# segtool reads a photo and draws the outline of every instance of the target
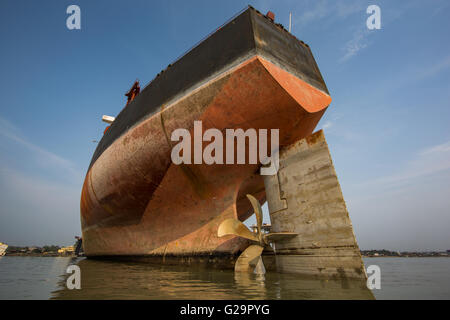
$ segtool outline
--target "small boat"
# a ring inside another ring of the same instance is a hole
[[[4,256],[6,253],[7,247],[8,249],[8,245],[0,242],[0,256]]]

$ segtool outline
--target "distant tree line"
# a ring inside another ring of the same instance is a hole
[[[46,245],[42,247],[37,247],[31,246],[33,247],[24,246],[26,247],[16,246],[10,246],[6,249],[6,253],[18,253],[22,252],[27,253],[42,253],[46,252],[51,253],[57,253],[58,251],[61,247],[60,246],[52,245]]]
[[[393,251],[382,249],[380,250],[360,250],[360,251],[363,256],[367,256],[371,257],[375,256],[402,257],[435,257],[450,256],[450,251],[448,250],[444,252],[445,251],[437,251],[417,252],[403,251],[401,252],[397,251]]]

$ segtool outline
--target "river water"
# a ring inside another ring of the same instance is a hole
[[[369,290],[363,282],[345,280],[339,281],[310,279],[288,274],[268,273],[263,277],[226,271],[181,267],[152,265],[145,263],[89,260],[84,258],[50,257],[20,257],[6,256],[0,258],[0,299],[374,299],[418,299],[450,299],[450,258],[364,258],[366,268],[370,265],[378,265],[381,270],[381,289]],[[81,271],[81,290],[70,290],[66,288],[67,266],[77,264]]]

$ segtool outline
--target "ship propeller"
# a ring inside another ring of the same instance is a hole
[[[242,272],[253,272],[257,274],[265,274],[265,268],[261,256],[261,255],[265,247],[269,246],[271,242],[283,241],[296,236],[298,233],[286,232],[266,233],[262,233],[262,209],[258,199],[247,193],[247,197],[250,201],[256,215],[257,227],[256,232],[252,232],[239,220],[232,218],[224,220],[220,225],[218,229],[218,236],[234,235],[242,237],[255,242],[245,249],[238,258],[235,264],[235,271]]]

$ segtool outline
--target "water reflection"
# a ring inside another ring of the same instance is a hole
[[[64,273],[68,264],[75,263],[70,261],[70,258],[64,257],[25,257],[5,256],[0,259],[0,300],[7,299],[48,299],[52,290],[57,286],[59,282],[58,276]]]
[[[67,290],[66,285],[67,274],[61,275],[57,290],[52,293],[52,299],[373,299],[372,293],[367,289],[365,282],[348,280],[337,281],[329,280],[320,280],[304,278],[294,275],[269,272],[264,276],[242,273],[235,273],[231,270],[224,271],[189,267],[152,265],[145,263],[93,260],[84,258],[72,260],[67,264],[78,264],[81,270],[81,290]]]

